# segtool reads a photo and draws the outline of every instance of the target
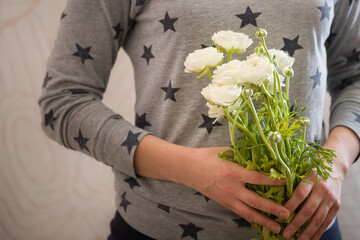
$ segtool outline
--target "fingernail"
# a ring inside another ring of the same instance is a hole
[[[280,214],[280,218],[281,220],[285,220],[286,218],[286,213],[285,212],[281,212]]]
[[[275,233],[278,233],[280,231],[277,225],[274,225],[271,227],[271,231]]]
[[[290,238],[292,235],[292,231],[288,229],[286,230],[285,230],[283,235],[284,235],[285,238]]]

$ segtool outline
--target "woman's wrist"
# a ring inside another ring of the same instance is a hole
[[[342,176],[340,177],[345,177],[347,173],[355,158],[359,152],[360,146],[360,142],[358,137],[353,131],[346,127],[338,126],[332,129],[326,142],[323,147],[329,148],[335,150],[335,154],[338,156],[334,160],[334,165],[340,172]]]
[[[191,154],[192,148],[182,146],[170,143],[155,136],[151,135],[147,135],[142,139],[138,145],[134,155],[134,163],[135,173],[138,175],[151,178],[176,182],[181,183],[182,178],[180,177],[183,173],[185,164]]]

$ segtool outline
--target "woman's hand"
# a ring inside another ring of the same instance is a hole
[[[234,212],[248,221],[264,226],[274,232],[279,233],[281,229],[279,224],[258,211],[261,210],[275,215],[283,219],[287,219],[290,215],[289,211],[284,207],[262,197],[245,187],[246,183],[266,185],[285,185],[285,180],[272,180],[264,174],[256,171],[250,171],[236,164],[229,161],[222,161],[218,154],[229,149],[228,147],[206,148],[193,148],[185,147],[169,143],[154,136],[148,135],[143,138],[140,142],[135,153],[134,161],[135,171],[138,175],[163,180],[168,180],[186,185],[196,190]]]
[[[298,240],[302,240],[319,239],[336,215],[340,207],[341,188],[343,180],[343,177],[339,177],[338,170],[334,165],[332,176],[337,176],[335,177],[331,177],[326,181],[322,181],[322,180],[314,182],[315,173],[309,175],[305,178],[309,183],[301,182],[295,190],[292,198],[284,206],[292,213],[308,195],[309,196],[304,205],[291,222],[285,229],[283,234],[285,238],[290,238],[304,223],[310,219],[310,222],[302,233],[298,238]]]
[[[333,219],[340,208],[340,201],[342,184],[345,177],[360,148],[359,139],[356,134],[346,127],[340,126],[333,128],[324,147],[335,150],[337,156],[334,160],[331,176],[327,181],[320,181],[314,182],[314,173],[305,178],[311,183],[308,184],[301,182],[295,190],[292,198],[284,206],[292,213],[305,198],[309,196],[304,205],[288,226],[284,230],[283,234],[285,238],[290,238],[306,221],[310,219],[309,223],[298,239],[299,240],[319,239]]]
[[[244,168],[239,165],[229,161],[222,161],[217,154],[230,149],[226,147],[218,147],[216,148],[204,148],[195,150],[194,159],[191,165],[186,166],[185,173],[183,176],[182,183],[198,191],[227,208],[231,210],[249,222],[253,222],[260,225],[264,226],[274,232],[279,233],[281,229],[279,224],[258,211],[259,210],[275,215],[282,219],[287,219],[290,215],[287,209],[269,200],[262,197],[256,193],[246,188],[245,185],[247,183],[263,185],[285,185],[285,180],[273,180],[264,174],[256,171],[251,171]]]

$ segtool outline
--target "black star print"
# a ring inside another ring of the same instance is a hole
[[[214,122],[216,118],[211,118],[203,114],[201,114],[204,121],[204,123],[198,127],[201,128],[206,128],[209,134],[210,134],[213,128],[213,126],[219,126],[223,124],[216,122],[213,124],[213,122]]]
[[[68,91],[70,91],[72,95],[83,94],[91,94],[87,91],[82,89],[68,89]]]
[[[252,226],[249,222],[242,218],[238,218],[240,219],[233,219],[234,222],[238,224],[238,227],[250,227]]]
[[[130,177],[123,180],[128,183],[130,188],[133,189],[135,186],[140,187],[140,185],[136,179],[132,177]]]
[[[82,135],[81,130],[79,130],[79,135],[78,137],[74,137],[74,139],[77,143],[78,142],[79,145],[81,150],[84,149],[86,149],[88,152],[89,150],[86,145],[87,141],[89,140],[88,138],[84,138]]]
[[[48,82],[54,77],[50,77],[48,73],[49,72],[47,72],[43,82],[43,87],[46,87]]]
[[[200,195],[204,197],[207,203],[209,200],[209,198],[201,193],[200,192],[196,192],[195,195]]]
[[[311,79],[315,82],[313,84],[313,88],[315,88],[318,84],[320,87],[321,72],[320,73],[317,67],[316,72],[312,77],[311,75]]]
[[[325,1],[325,3],[323,7],[317,7],[321,12],[322,14],[320,20],[321,21],[325,18],[327,18],[329,21],[329,18],[331,7],[329,7],[326,1],[326,0]]]
[[[164,29],[164,33],[165,32],[170,29],[171,30],[175,32],[176,32],[174,25],[174,23],[179,19],[177,18],[170,18],[168,12],[166,12],[164,19],[158,21],[162,24],[163,24]]]
[[[133,147],[138,145],[139,142],[137,138],[138,138],[138,136],[142,133],[138,132],[140,133],[135,133],[135,134],[129,130],[128,133],[127,139],[120,145],[122,146],[126,146],[128,150],[129,155]]]
[[[355,121],[359,123],[360,123],[360,114],[354,112],[352,113],[356,116]]]
[[[360,62],[360,51],[356,51],[356,49],[353,49],[352,54],[348,57],[346,57],[348,62],[350,63],[351,62]]]
[[[117,25],[112,27],[115,31],[115,34],[114,39],[119,39],[120,35],[120,34],[125,30],[121,28],[121,24],[120,21]]]
[[[136,6],[143,5],[144,4],[146,0],[136,0]]]
[[[289,112],[291,113],[295,111],[296,109],[295,108],[295,104],[293,104],[290,108]],[[294,113],[293,117],[297,117],[296,113],[295,115]]]
[[[67,15],[64,10],[61,15],[61,20],[67,16]]]
[[[143,129],[147,126],[153,126],[148,122],[146,120],[146,113],[144,113],[144,114],[140,116],[136,113],[136,117],[135,124],[136,126]]]
[[[286,51],[288,52],[290,56],[293,56],[295,51],[295,50],[299,49],[303,49],[303,47],[298,44],[299,35],[292,40],[285,38],[283,38],[283,39],[285,46],[280,50]]]
[[[202,50],[203,48],[207,48],[209,46],[202,44],[201,45]],[[212,47],[215,47],[215,45],[212,45]]]
[[[76,46],[78,50],[77,52],[73,53],[73,56],[77,56],[81,58],[82,63],[84,64],[85,60],[88,59],[93,59],[91,55],[90,56],[89,52],[91,48],[91,46],[86,48],[85,49],[81,47],[77,42],[76,45]]]
[[[152,45],[151,44],[149,48],[144,45],[144,53],[141,57],[141,58],[145,58],[148,66],[149,64],[149,62],[151,58],[155,58],[153,54],[151,52]]]
[[[122,201],[121,199],[120,207],[123,207],[125,212],[127,211],[127,206],[131,204],[126,198],[126,196],[125,198],[126,192],[124,192],[121,197]]]
[[[251,24],[256,27],[257,27],[256,19],[261,13],[262,12],[253,13],[249,6],[247,6],[245,13],[236,15],[238,18],[242,19],[242,22],[240,28],[241,28],[249,24]]]
[[[45,126],[51,125],[50,126],[53,130],[54,128],[53,123],[57,118],[54,117],[53,113],[53,109],[52,109],[48,112],[50,113],[45,114],[44,118],[45,120]]]
[[[170,207],[167,206],[159,203],[157,206],[158,208],[168,213],[170,213]]]
[[[175,93],[179,90],[181,89],[179,88],[172,88],[171,79],[168,86],[169,87],[161,87],[161,88],[166,94],[164,101],[168,100],[166,99],[170,99],[175,102],[176,102],[175,95]]]
[[[185,236],[189,236],[196,240],[197,240],[197,232],[201,231],[202,230],[204,229],[202,228],[196,227],[195,224],[191,223],[187,224],[189,225],[181,224],[179,224],[182,229],[183,229],[183,233],[181,237],[182,238],[187,237]]]

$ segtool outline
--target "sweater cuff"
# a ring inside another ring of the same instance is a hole
[[[114,115],[104,124],[102,133],[100,135],[98,145],[99,143],[98,154],[100,155],[95,157],[100,159],[104,162],[121,172],[135,178],[137,177],[134,166],[134,154],[139,143],[143,137],[151,133],[143,129],[137,127],[128,122],[123,119],[118,115]]]

